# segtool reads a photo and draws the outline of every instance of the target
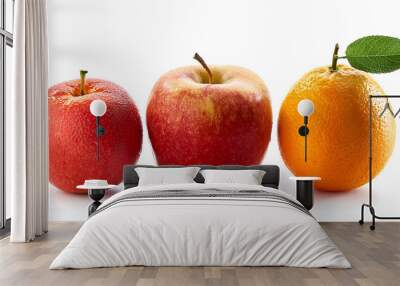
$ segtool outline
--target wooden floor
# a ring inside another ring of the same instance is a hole
[[[7,238],[0,241],[0,286],[37,285],[66,285],[70,286],[105,285],[138,285],[142,286],[163,285],[171,286],[188,285],[250,285],[260,286],[265,285],[381,285],[385,286],[400,285],[400,223],[381,223],[377,224],[377,228],[374,233],[368,229],[368,225],[361,226],[356,223],[323,223],[323,227],[344,253],[352,264],[353,268],[348,270],[334,269],[312,269],[277,267],[134,267],[91,269],[85,270],[48,270],[49,264],[68,242],[80,226],[78,223],[51,223],[49,234],[32,243],[26,244],[10,244]]]

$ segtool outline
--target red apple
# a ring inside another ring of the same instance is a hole
[[[136,162],[140,154],[142,142],[142,125],[138,111],[133,101],[123,88],[109,81],[98,79],[84,79],[84,73],[80,80],[74,80],[65,82],[52,86],[48,92],[49,126],[49,146],[50,182],[58,188],[64,191],[74,193],[86,193],[86,191],[76,189],[77,185],[81,184],[87,179],[106,179],[111,184],[120,184],[122,177],[122,168],[124,164],[131,164]],[[89,107],[91,102],[96,99],[102,99],[107,104],[107,111],[100,119],[100,124],[105,128],[105,134],[100,137],[100,155],[98,161],[96,155],[96,127],[95,118],[90,112]],[[81,93],[81,82],[83,89]]]
[[[197,53],[195,57],[203,66],[191,66],[179,68],[168,72],[159,79],[153,88],[147,110],[147,125],[152,146],[159,164],[179,164],[183,165],[198,164],[208,164],[212,165],[231,164],[249,165],[261,163],[270,140],[272,124],[272,113],[268,90],[262,79],[253,72],[244,68],[235,66],[213,66],[209,68]]]

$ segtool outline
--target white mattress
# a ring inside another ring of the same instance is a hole
[[[117,194],[107,200],[101,205],[103,209],[86,221],[72,240],[51,264],[50,269],[105,267],[136,265],[155,266],[278,266],[349,268],[350,264],[313,217],[293,206],[275,201],[252,198],[237,198],[233,197],[219,198],[190,197],[180,198],[155,198],[135,200],[125,200],[115,203],[120,198],[136,192],[174,190],[203,190],[207,188],[216,188],[220,190],[258,190],[269,191],[296,201],[282,191],[260,186],[221,184],[181,184],[173,185],[136,187]]]

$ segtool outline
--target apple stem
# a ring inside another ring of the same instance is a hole
[[[85,81],[86,74],[89,72],[85,70],[80,70],[80,95],[84,95],[85,93],[84,89]]]
[[[339,44],[337,43],[336,43],[333,54],[332,59],[332,64],[330,68],[330,69],[332,72],[337,71],[337,62],[339,58],[338,53],[339,48]]]
[[[208,76],[208,83],[211,84],[212,82],[212,75],[211,71],[202,57],[197,53],[196,52],[193,58],[198,61],[207,72]]]

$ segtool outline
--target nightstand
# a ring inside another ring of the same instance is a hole
[[[88,213],[89,217],[93,212],[95,212],[97,209],[101,204],[100,200],[104,197],[106,191],[111,188],[115,187],[115,185],[112,185],[108,184],[106,180],[85,180],[85,184],[77,186],[78,189],[86,189],[88,192],[89,197],[94,201],[88,208]]]
[[[313,182],[322,179],[319,177],[292,177],[288,178],[296,181],[296,198],[307,210],[311,210],[313,206],[314,197],[313,190]]]

